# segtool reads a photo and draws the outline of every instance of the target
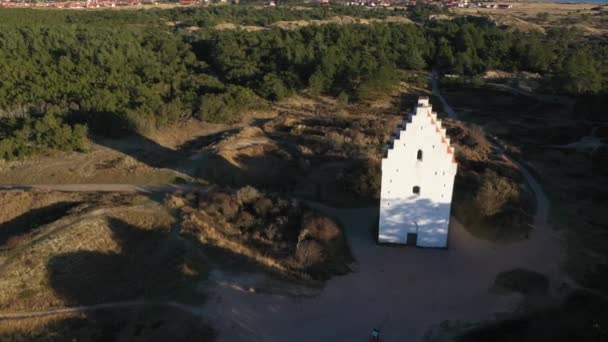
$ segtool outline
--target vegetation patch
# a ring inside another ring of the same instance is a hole
[[[501,140],[504,148],[513,156],[529,161],[528,168],[536,177],[550,201],[550,225],[563,233],[568,257],[565,267],[572,278],[585,287],[608,294],[608,272],[606,267],[608,214],[603,209],[608,203],[608,180],[606,170],[607,150],[603,144],[592,148],[568,148],[563,145],[584,141],[595,134],[597,139],[605,139],[604,128],[608,122],[605,115],[606,94],[579,96],[572,98],[565,96],[548,96],[544,94],[523,96],[506,91],[498,91],[485,88],[462,87],[445,90],[446,98],[466,120],[482,126],[485,131]],[[531,203],[522,208],[528,212],[534,207]],[[458,188],[454,192],[455,199],[459,194]]]
[[[236,187],[252,184],[261,189],[286,193],[294,193],[298,196],[335,205],[358,205],[371,203],[379,198],[380,186],[380,160],[382,148],[401,118],[393,113],[369,114],[351,106],[342,107],[341,112],[337,105],[316,106],[281,106],[279,115],[258,127],[248,127],[228,134],[216,140],[203,141],[201,162],[196,175],[212,183]]]
[[[82,151],[86,149],[86,138],[87,130],[86,126],[78,124],[73,126],[63,122],[63,118],[50,113],[41,116],[35,114],[26,118],[2,118],[0,115],[0,159],[10,160],[34,154],[44,153],[49,150]]]
[[[349,272],[348,264],[352,259],[342,230],[338,223],[301,202],[271,194],[264,194],[251,187],[244,187],[238,190],[222,189],[214,189],[194,197],[186,195],[169,198],[168,205],[181,210],[184,219],[182,234],[194,237],[205,243],[224,249],[229,252],[243,256],[259,264],[291,277],[309,279],[326,279],[333,275]]]
[[[554,81],[550,91],[577,95],[602,93],[606,88],[607,52],[603,45],[573,30],[557,28],[541,33],[506,32],[490,20],[477,17],[458,17],[453,20],[428,21],[430,15],[445,11],[437,7],[418,5],[409,10],[364,9],[357,6],[335,6],[329,9],[312,6],[305,10],[287,7],[274,9],[249,6],[201,7],[166,10],[126,11],[32,11],[3,9],[0,13],[1,40],[4,54],[0,59],[0,69],[7,70],[0,86],[0,117],[19,120],[0,124],[0,159],[11,159],[44,152],[48,149],[81,150],[86,130],[106,137],[129,133],[145,134],[170,123],[194,117],[211,122],[235,122],[247,111],[266,108],[268,101],[279,101],[297,92],[307,91],[311,94],[340,96],[343,102],[363,102],[388,92],[404,71],[427,70],[431,65],[446,73],[470,76],[480,75],[489,69],[530,71],[550,76]],[[309,25],[291,31],[276,27],[287,22],[328,22],[332,18],[353,18],[329,25]],[[220,23],[268,28],[255,31],[213,29]],[[408,15],[424,25],[410,25]],[[57,122],[49,126],[52,117]]]
[[[453,197],[453,214],[471,233],[478,237],[494,241],[507,242],[525,238],[531,227],[533,216],[534,203],[532,195],[523,182],[523,178],[517,166],[502,157],[502,153],[494,147],[487,139],[483,130],[479,127],[469,126],[461,122],[446,119],[444,123],[456,151],[456,157],[459,165]]]

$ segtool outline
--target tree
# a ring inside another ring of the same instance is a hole
[[[451,69],[454,65],[455,61],[451,46],[450,46],[448,41],[444,37],[439,38],[437,54],[435,60],[436,65],[441,68],[447,69]]]
[[[261,96],[267,99],[274,101],[278,101],[288,96],[290,92],[288,88],[285,85],[282,79],[274,73],[271,73],[264,76],[258,91]]]
[[[563,80],[562,86],[565,91],[573,94],[596,93],[601,89],[601,76],[598,72],[596,64],[587,50],[580,50],[571,54],[564,63],[561,73],[561,77]]]

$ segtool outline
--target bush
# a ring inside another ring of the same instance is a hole
[[[301,236],[303,235],[308,236],[321,241],[330,241],[340,237],[341,233],[340,229],[334,221],[328,217],[324,216],[314,213],[308,213],[303,216],[301,226]]]
[[[63,122],[62,117],[51,114],[47,114],[41,117],[31,117],[24,119],[0,119],[0,159],[11,159],[23,157],[38,153],[43,153],[51,149],[55,149],[67,151],[81,151],[85,149],[85,144],[87,132],[86,126],[78,124],[72,126]]]
[[[274,101],[278,101],[283,99],[287,97],[291,92],[286,86],[282,79],[274,73],[269,74],[265,75],[259,88],[259,92],[261,96],[267,99]]]
[[[264,108],[265,104],[263,100],[258,97],[252,90],[246,88],[235,86],[229,86],[226,92],[219,94],[207,94],[202,96],[199,108],[199,118],[205,121],[215,123],[226,123],[237,122],[242,116],[243,112],[248,110]]]
[[[371,100],[392,90],[399,80],[399,73],[393,65],[384,65],[373,71],[370,75],[366,75],[366,78],[359,84],[355,86],[355,98],[358,100]]]
[[[475,204],[484,216],[491,217],[503,212],[508,204],[517,201],[520,195],[519,193],[518,186],[506,178],[505,177],[501,177],[495,172],[491,170],[487,170],[483,175],[481,185],[475,196]]]
[[[312,270],[321,268],[326,259],[323,246],[318,242],[312,239],[308,239],[310,240],[305,240],[298,243],[296,251],[296,258],[301,267],[305,269]]]
[[[343,174],[338,178],[338,182],[345,191],[353,194],[361,198],[372,200],[379,199],[380,195],[381,181],[381,177],[380,162],[375,160],[368,159],[360,163],[357,163],[345,170]]]
[[[235,197],[230,194],[230,193],[218,191],[213,191],[209,196],[208,200],[199,202],[199,207],[207,212],[211,215],[218,216],[223,216],[229,219],[233,217],[239,210],[239,206]]]

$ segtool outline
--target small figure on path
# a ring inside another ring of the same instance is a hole
[[[371,337],[371,341],[379,341],[380,339],[380,333],[379,329],[375,328],[372,330]]]

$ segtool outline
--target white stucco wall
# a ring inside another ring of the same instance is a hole
[[[378,241],[388,243],[406,243],[408,232],[417,234],[416,245],[424,247],[447,247],[447,239],[452,195],[457,166],[454,156],[454,150],[445,134],[445,130],[430,106],[427,98],[421,98],[409,121],[404,121],[403,128],[398,129],[385,157],[382,161],[382,177]],[[413,193],[414,185],[421,189],[419,195]],[[422,151],[422,160],[417,159],[418,150]]]

